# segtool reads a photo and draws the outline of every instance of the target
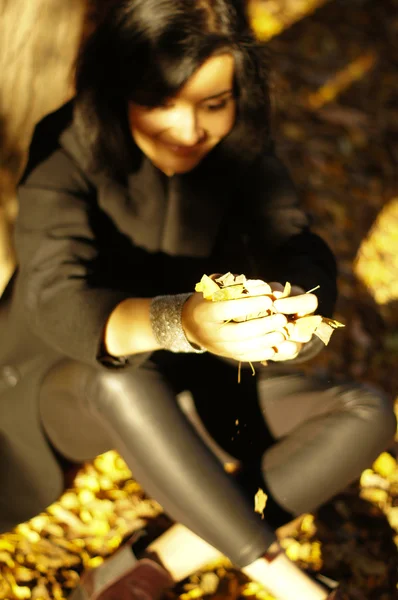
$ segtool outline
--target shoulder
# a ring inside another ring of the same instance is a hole
[[[61,134],[72,122],[73,108],[72,102],[69,102],[54,112],[44,117],[36,126],[34,130],[32,140],[29,148],[27,165],[21,180],[22,184],[26,182],[39,165],[44,162],[59,148],[59,138]]]
[[[88,167],[88,153],[80,140],[74,120],[74,101],[70,101],[45,117],[37,124],[34,130],[31,143],[29,148],[27,164],[19,184],[20,189],[28,187],[39,187],[65,189],[72,191],[89,191],[94,186]]]

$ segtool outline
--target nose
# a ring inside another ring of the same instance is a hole
[[[195,108],[191,107],[179,107],[174,111],[172,118],[172,132],[176,143],[186,146],[193,146],[200,142],[204,137],[204,131],[199,122]]]

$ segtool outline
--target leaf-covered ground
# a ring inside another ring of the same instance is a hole
[[[396,174],[398,155],[398,89],[397,84],[398,0],[334,0],[271,40],[270,45],[274,53],[273,94],[276,114],[275,132],[280,150],[314,219],[315,229],[325,237],[335,252],[339,263],[340,296],[336,318],[347,325],[335,333],[329,346],[307,369],[313,371],[351,376],[383,388],[393,398],[398,394],[398,337],[397,288],[398,192]],[[75,481],[75,486],[55,505],[31,522],[0,538],[0,600],[64,598],[76,584],[83,566],[96,566],[133,531],[150,522],[152,531],[159,532],[168,524],[157,503],[145,498],[120,457],[110,452],[83,469]],[[308,515],[279,533],[289,555],[308,571],[319,571],[342,584],[352,600],[394,600],[397,596],[398,562],[398,471],[395,447],[390,447],[358,481],[314,515]],[[198,573],[177,587],[170,597],[197,598],[207,594],[214,600],[234,600],[243,596],[255,596],[271,600],[265,591],[250,583],[225,563],[210,566],[206,573]]]

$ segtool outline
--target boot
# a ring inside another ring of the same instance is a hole
[[[159,600],[167,590],[174,586],[174,582],[168,572],[157,563],[147,558],[139,560],[134,555],[130,544],[126,544],[117,551],[99,567],[85,573],[81,578],[80,583],[70,595],[67,600]]]

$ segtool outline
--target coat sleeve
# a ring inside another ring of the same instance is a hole
[[[336,262],[333,254],[323,239],[311,231],[309,217],[300,205],[299,198],[288,172],[273,151],[269,151],[250,171],[244,196],[247,227],[246,237],[249,253],[252,258],[256,277],[301,286],[305,291],[320,286],[316,293],[319,303],[317,312],[325,316],[332,316],[337,296],[336,280],[337,276]]]
[[[98,364],[98,360],[108,366],[122,367],[126,364],[142,362],[144,355],[120,358],[100,357],[104,328],[108,317],[117,304],[130,295],[126,291],[90,284],[90,267],[98,253],[97,243],[91,224],[96,209],[96,192],[74,162],[63,149],[58,148],[30,172],[23,180],[19,188],[19,212],[15,233],[15,241],[18,260],[18,277],[20,292],[23,302],[26,322],[36,335],[52,348],[69,357],[87,363]]]

